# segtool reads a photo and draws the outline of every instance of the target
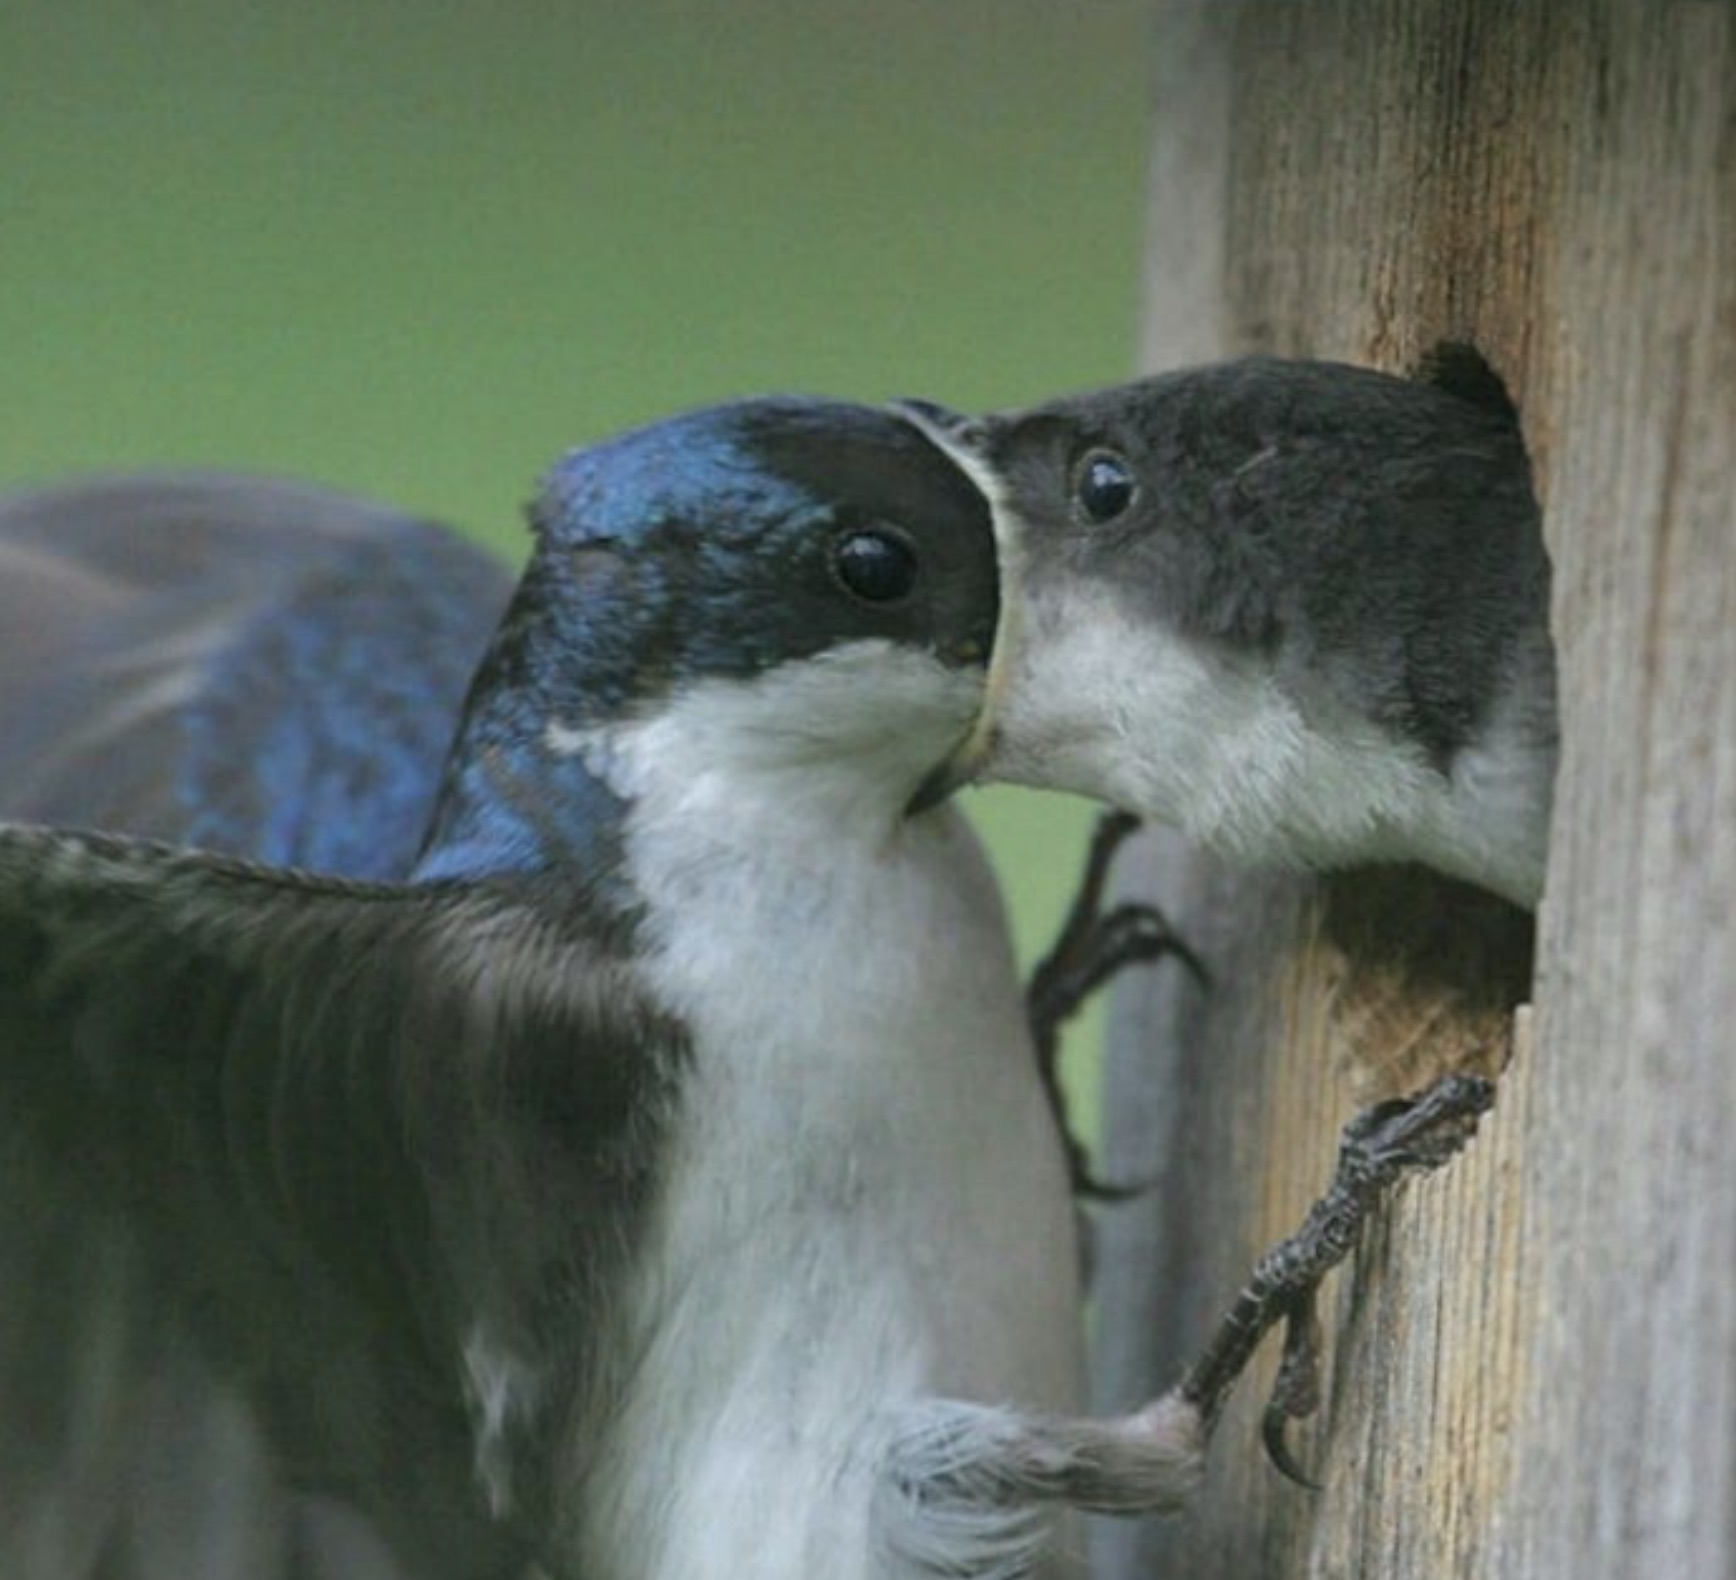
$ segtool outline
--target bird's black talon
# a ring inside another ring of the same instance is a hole
[[[1206,967],[1155,906],[1131,901],[1097,916],[1068,944],[1051,953],[1037,968],[1026,996],[1035,1031],[1040,1023],[1051,1039],[1093,993],[1126,966],[1174,956],[1202,986],[1210,984]]]
[[[1066,1000],[1066,981],[1076,974],[1079,959],[1093,954],[1092,938],[1104,920],[1103,893],[1116,853],[1137,828],[1140,820],[1125,812],[1107,811],[1100,816],[1091,839],[1080,885],[1055,943],[1036,968],[1027,995],[1036,1014],[1038,999],[1047,1001],[1042,1008],[1056,1026],[1077,1008],[1081,995],[1075,995],[1070,1005]]]
[[[1286,1320],[1284,1345],[1270,1400],[1292,1419],[1303,1419],[1317,1411],[1321,1401],[1320,1362],[1322,1347],[1321,1330],[1317,1312],[1318,1285],[1303,1290]]]
[[[1262,1416],[1261,1440],[1269,1461],[1278,1472],[1291,1482],[1309,1491],[1320,1492],[1324,1485],[1308,1475],[1294,1454],[1287,1437],[1289,1426],[1295,1418],[1274,1398],[1267,1403]]]
[[[1288,1315],[1280,1365],[1262,1417],[1262,1442],[1274,1467],[1289,1480],[1310,1490],[1320,1491],[1320,1484],[1304,1473],[1289,1444],[1287,1427],[1316,1413],[1321,1401],[1320,1373],[1321,1339],[1315,1287],[1302,1292]]]
[[[1116,1182],[1103,1179],[1092,1168],[1082,1146],[1069,1135],[1069,1173],[1071,1190],[1076,1197],[1104,1204],[1116,1204],[1136,1198],[1152,1188],[1154,1181],[1145,1179],[1128,1182]]]
[[[1128,1199],[1145,1186],[1105,1183],[1092,1172],[1085,1149],[1071,1130],[1059,1077],[1060,1030],[1092,994],[1126,966],[1173,956],[1204,986],[1210,981],[1203,962],[1154,905],[1127,902],[1104,910],[1104,893],[1116,853],[1139,826],[1139,819],[1125,812],[1109,811],[1101,815],[1091,838],[1080,886],[1055,944],[1035,968],[1026,991],[1027,1014],[1044,1088],[1064,1139],[1071,1184],[1076,1197],[1106,1202]]]
[[[1261,1425],[1267,1454],[1281,1473],[1305,1486],[1314,1485],[1296,1463],[1285,1434],[1289,1421],[1311,1414],[1319,1404],[1319,1341],[1315,1311],[1317,1292],[1326,1275],[1355,1249],[1364,1221],[1408,1170],[1439,1168],[1464,1147],[1494,1100],[1496,1085],[1485,1077],[1456,1073],[1445,1076],[1414,1098],[1387,1100],[1361,1112],[1345,1128],[1334,1178],[1296,1232],[1263,1255],[1204,1349],[1184,1375],[1176,1394],[1198,1409],[1209,1430],[1218,1417],[1231,1388],[1264,1337],[1281,1321],[1287,1324],[1284,1356]]]
[[[1096,957],[1097,974],[1087,986],[1087,992],[1125,965],[1170,956],[1178,960],[1202,987],[1211,985],[1208,968],[1158,908],[1148,903],[1130,902],[1119,905],[1101,917],[1086,943],[1086,949]]]

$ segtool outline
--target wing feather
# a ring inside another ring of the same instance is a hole
[[[0,1280],[34,1315],[12,1323],[0,1364],[0,1420],[9,1420],[74,1299],[90,1296],[90,1256],[124,1254],[132,1319],[151,1301],[173,1365],[190,1364],[251,1413],[292,1488],[358,1509],[415,1573],[486,1574],[510,1528],[489,1523],[473,1475],[483,1464],[495,1503],[547,1500],[536,1459],[550,1420],[607,1387],[583,1338],[599,1317],[579,1295],[606,1289],[653,1183],[652,1129],[665,1109],[681,1046],[678,1028],[646,1001],[621,954],[523,887],[358,884],[101,835],[0,827],[0,1153],[8,1203],[36,1203],[40,1236],[10,1217],[0,1241]],[[77,1445],[51,1440],[42,1464],[8,1427],[0,1474],[0,1574],[29,1573],[18,1546],[31,1487],[65,1487]],[[539,1389],[504,1410],[465,1398],[465,1355],[479,1333]],[[111,1473],[105,1519],[124,1526],[125,1496]],[[104,1351],[77,1340],[62,1368]]]

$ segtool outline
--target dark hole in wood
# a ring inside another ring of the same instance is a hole
[[[1535,931],[1532,915],[1496,896],[1416,866],[1367,868],[1330,876],[1323,882],[1323,936],[1363,973],[1377,973],[1404,983],[1412,992],[1436,1001],[1451,1000],[1469,1014],[1507,1013],[1530,997]]]

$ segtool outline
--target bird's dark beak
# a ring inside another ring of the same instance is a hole
[[[890,409],[911,424],[980,490],[988,504],[996,543],[999,582],[998,613],[982,707],[972,729],[948,758],[929,774],[906,807],[907,816],[927,810],[976,779],[991,755],[996,737],[998,708],[1007,688],[1022,626],[1024,556],[1018,523],[1005,504],[1005,487],[990,457],[995,420],[963,415],[929,401],[909,399],[892,402]]]

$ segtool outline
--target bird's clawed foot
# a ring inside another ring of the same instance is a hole
[[[1061,1027],[1099,987],[1127,965],[1174,956],[1203,984],[1208,980],[1203,963],[1156,906],[1128,902],[1104,909],[1104,891],[1117,852],[1140,823],[1133,815],[1115,811],[1102,814],[1092,838],[1080,887],[1055,943],[1035,969],[1026,990],[1027,1014],[1045,1087],[1065,1141],[1073,1186],[1076,1194],[1099,1199],[1118,1199],[1131,1193],[1130,1189],[1106,1184],[1094,1176],[1085,1151],[1069,1125],[1058,1068]]]
[[[1275,1466],[1291,1480],[1313,1487],[1292,1454],[1285,1434],[1291,1422],[1310,1416],[1320,1405],[1320,1339],[1316,1308],[1319,1284],[1355,1247],[1365,1220],[1407,1172],[1439,1168],[1465,1146],[1494,1099],[1494,1082],[1479,1076],[1449,1073],[1416,1097],[1383,1101],[1360,1114],[1345,1128],[1334,1179],[1297,1232],[1266,1253],[1175,1392],[1198,1408],[1209,1429],[1258,1344],[1280,1322],[1286,1327],[1283,1357],[1262,1424],[1263,1442]]]
[[[1368,1110],[1346,1127],[1333,1183],[1297,1232],[1264,1256],[1202,1355],[1175,1389],[1130,1415],[1095,1419],[1032,1415],[980,1404],[945,1399],[918,1401],[897,1420],[887,1448],[880,1521],[897,1559],[913,1572],[955,1574],[988,1572],[984,1554],[999,1560],[994,1573],[1030,1573],[1049,1533],[1042,1507],[1060,1503],[1099,1514],[1130,1515],[1181,1508],[1199,1477],[1210,1434],[1231,1387],[1262,1338],[1280,1321],[1287,1324],[1284,1358],[1266,1415],[1266,1445],[1280,1471],[1309,1485],[1288,1450],[1283,1428],[1316,1410],[1320,1396],[1315,1296],[1321,1278],[1354,1247],[1362,1223],[1389,1187],[1410,1170],[1439,1167],[1463,1147],[1493,1100],[1493,1082],[1451,1074],[1414,1099],[1386,1102]]]

